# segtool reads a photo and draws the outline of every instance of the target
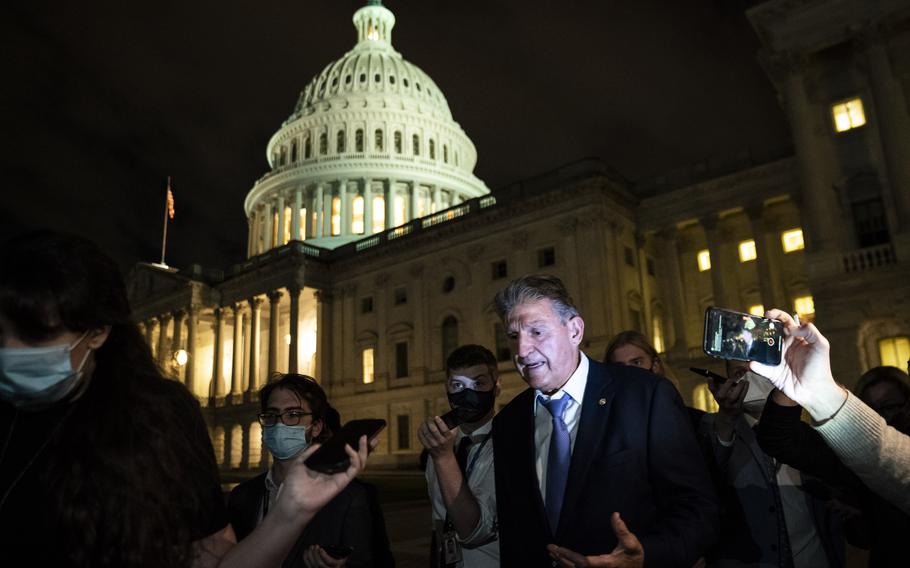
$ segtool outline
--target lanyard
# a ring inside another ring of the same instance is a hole
[[[465,478],[466,480],[470,478],[470,475],[473,470],[480,455],[484,447],[489,440],[492,435],[487,435],[482,442],[474,454],[465,470]]]

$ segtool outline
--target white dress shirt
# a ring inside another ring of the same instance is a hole
[[[473,441],[469,448],[467,459],[467,483],[478,504],[480,511],[480,518],[472,533],[465,538],[457,537],[462,546],[463,568],[496,568],[500,566],[499,546],[496,523],[495,479],[493,457],[493,443],[491,437],[492,419],[470,434]],[[440,489],[432,456],[428,460],[425,474],[432,507],[433,521],[444,521],[446,517],[446,509]],[[455,444],[456,449],[465,435],[459,430],[456,436]]]
[[[563,417],[570,434],[570,446],[573,452],[581,413],[581,406],[586,386],[589,369],[589,360],[581,351],[579,365],[561,389],[548,396],[537,390],[534,403],[535,425],[534,439],[536,450],[536,469],[541,495],[545,500],[546,490],[546,477],[548,453],[552,431],[552,414],[542,405],[541,400],[558,399],[567,395],[572,399],[566,406]]]

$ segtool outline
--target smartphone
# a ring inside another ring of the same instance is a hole
[[[346,558],[352,554],[353,548],[349,546],[337,545],[320,545],[321,548],[331,557],[335,559],[342,559]]]
[[[365,435],[369,439],[375,437],[386,425],[386,421],[382,419],[362,419],[351,421],[347,423],[315,452],[305,460],[304,465],[313,470],[330,474],[344,471],[350,466],[350,460],[345,450],[345,446],[349,445],[356,450],[358,446],[360,437]]]
[[[780,321],[720,308],[710,307],[706,310],[705,319],[703,349],[706,354],[715,358],[745,361],[755,361],[769,365],[779,365],[781,360],[783,333],[783,325]]]
[[[451,430],[455,428],[461,424],[462,420],[456,408],[448,412],[444,414],[440,417],[444,422],[449,429]]]

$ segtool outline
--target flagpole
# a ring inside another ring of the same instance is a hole
[[[166,194],[164,213],[163,234],[161,256],[161,265],[166,266],[165,257],[167,234],[169,211],[168,194]],[[167,192],[171,192],[171,177],[168,175],[167,188]]]

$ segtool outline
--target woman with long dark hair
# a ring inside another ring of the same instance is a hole
[[[238,547],[227,519],[214,454],[197,402],[181,383],[164,379],[136,325],[132,322],[124,285],[114,262],[86,239],[49,232],[36,232],[15,238],[0,247],[0,546],[8,556],[20,550],[33,566],[255,566],[278,565],[312,516],[361,470],[366,458],[366,440],[361,440],[359,452],[348,449],[352,464],[347,472],[333,476],[316,474],[301,464],[312,451],[304,453],[294,464],[273,515]]]

